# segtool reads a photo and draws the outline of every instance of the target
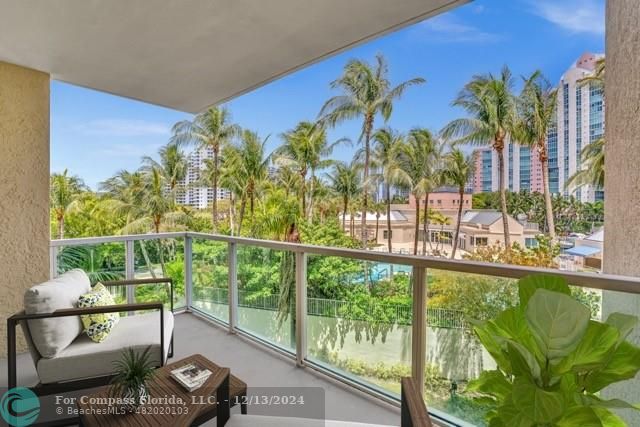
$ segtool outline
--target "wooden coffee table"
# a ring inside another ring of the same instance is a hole
[[[228,417],[230,407],[237,403],[241,403],[241,413],[246,414],[246,400],[247,386],[242,380],[230,374],[229,369],[220,367],[200,354],[196,354],[157,369],[154,378],[148,386],[151,402],[142,406],[134,413],[124,413],[108,403],[109,387],[103,387],[95,393],[84,396],[76,402],[79,411],[80,425],[88,427],[140,427],[165,426],[169,427],[197,426],[215,417],[220,414],[219,420],[223,423]],[[212,371],[212,375],[203,386],[192,392],[187,391],[170,377],[170,371],[192,363],[196,363]]]

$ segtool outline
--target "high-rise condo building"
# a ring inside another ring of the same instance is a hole
[[[549,132],[547,140],[549,158],[548,163],[550,192],[554,194],[572,195],[582,202],[602,200],[604,195],[602,190],[591,186],[576,187],[566,184],[569,180],[581,167],[581,151],[586,145],[595,141],[603,136],[605,126],[603,89],[596,84],[583,80],[593,74],[598,60],[605,56],[601,54],[585,53],[562,76],[558,85],[556,119]],[[504,175],[506,187],[512,191],[527,190],[533,192],[542,192],[542,169],[535,149],[507,142],[504,151],[505,166]],[[488,146],[474,151],[475,172],[473,188],[475,192],[498,191],[498,163],[497,154]]]
[[[201,178],[203,172],[206,168],[207,160],[213,160],[213,150],[210,148],[201,148],[191,153],[188,157],[188,167],[186,176],[179,184],[180,190],[175,200],[179,204],[186,205],[200,209],[205,209],[213,201],[214,195],[213,188],[202,184]],[[230,195],[229,190],[219,187],[217,193],[217,200],[229,199]]]

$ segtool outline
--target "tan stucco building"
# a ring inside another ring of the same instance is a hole
[[[460,195],[458,191],[455,187],[443,186],[430,193],[428,197],[429,209],[438,210],[457,210],[460,202]],[[463,209],[468,209],[472,208],[472,194],[464,192],[462,201]],[[415,208],[416,204],[415,197],[410,193],[408,203],[411,208]],[[423,210],[425,202],[423,197],[420,201],[420,205]]]
[[[469,252],[480,246],[484,246],[496,244],[504,244],[504,238],[501,212],[492,210],[469,210],[463,210],[462,224],[460,229],[459,244],[460,250]],[[391,241],[394,251],[401,252],[409,252],[413,247],[415,236],[415,208],[408,204],[391,206]],[[457,216],[457,210],[443,209],[438,212],[448,218],[448,224],[429,223],[430,242],[435,243],[441,242],[445,247],[451,246],[455,231]],[[540,233],[536,224],[520,222],[509,215],[509,229],[512,243],[517,243],[524,247],[533,247],[536,243],[536,236]],[[368,213],[367,218],[367,229],[369,240],[375,240],[383,248],[388,248],[386,215],[381,215],[377,219],[377,227],[378,231],[376,240],[376,217],[375,213]],[[360,235],[361,215],[357,213],[354,217],[354,227],[356,236]],[[418,232],[418,242],[423,242],[423,226],[421,222]],[[350,232],[350,224],[351,218],[347,214],[345,224],[345,232]]]

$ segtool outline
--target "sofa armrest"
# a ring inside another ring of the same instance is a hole
[[[62,309],[47,313],[41,313],[27,314],[23,312],[15,314],[8,319],[8,321],[18,322],[24,320],[32,320],[50,318],[85,315],[122,312],[140,310],[153,310],[158,309],[162,310],[164,307],[161,302],[150,302],[148,303],[120,304],[95,307]]]
[[[401,379],[401,427],[433,427],[425,404],[420,389],[412,378],[407,377]]]
[[[17,363],[16,330],[19,321],[23,321],[50,318],[111,313],[148,310],[158,310],[160,313],[160,334],[161,364],[165,365],[164,350],[164,306],[162,302],[151,302],[145,303],[113,305],[95,307],[62,309],[49,313],[42,313],[26,314],[24,311],[13,315],[7,319],[7,357],[8,379],[8,388],[12,388],[17,386]]]
[[[115,286],[133,286],[153,284],[165,283],[173,285],[173,279],[166,277],[161,277],[159,278],[133,279],[128,279],[109,281],[104,281],[100,282],[106,287]]]
[[[157,278],[135,279],[128,279],[109,281],[104,281],[100,282],[106,287],[127,286],[137,286],[155,284],[168,284],[170,292],[170,308],[173,313],[174,309],[174,296],[173,279],[169,277],[161,277]]]

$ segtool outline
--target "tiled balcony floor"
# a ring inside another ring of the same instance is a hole
[[[302,369],[296,367],[294,361],[279,354],[240,337],[228,334],[226,330],[192,314],[180,314],[176,316],[174,360],[196,353],[202,354],[219,365],[229,367],[232,373],[246,382],[249,387],[321,387],[325,392],[325,410],[326,418],[340,420],[391,425],[399,425],[399,409],[364,394],[354,389],[323,376],[309,368]],[[20,376],[18,380],[19,385],[28,386],[37,383],[35,370],[28,354],[21,354],[18,359]],[[6,359],[0,361],[0,385],[7,387]],[[205,424],[209,426],[215,426],[215,420]],[[239,409],[235,407],[234,412]]]

